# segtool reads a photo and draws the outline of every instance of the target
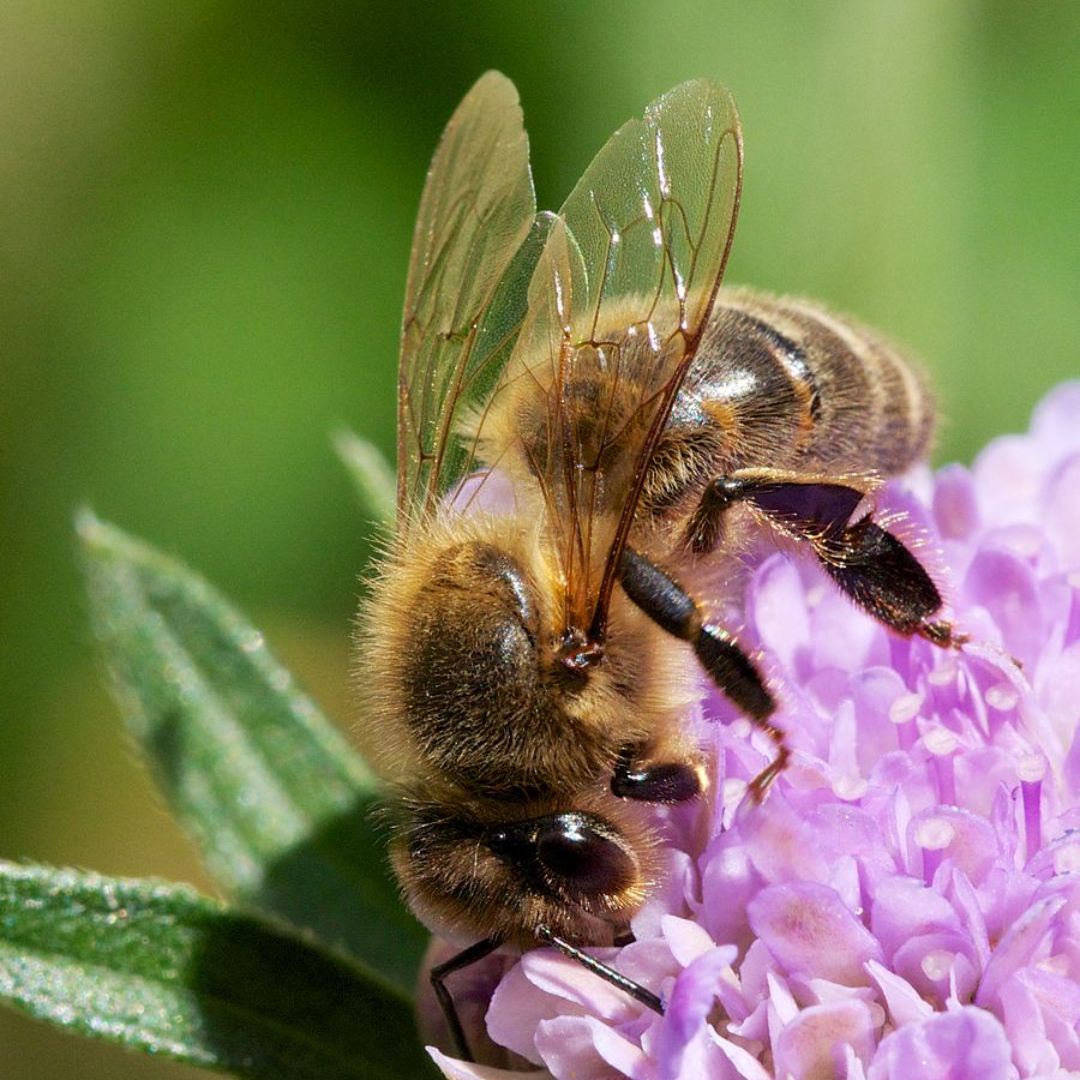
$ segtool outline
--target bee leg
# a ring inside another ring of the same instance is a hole
[[[598,960],[557,936],[547,927],[541,926],[536,929],[539,939],[580,964],[612,985],[623,991],[636,1001],[660,1015],[665,1014],[662,1000],[655,994],[608,965]]]
[[[452,995],[445,984],[446,977],[451,974],[483,959],[502,944],[502,938],[487,938],[473,944],[443,963],[432,968],[430,972],[430,980],[453,1042],[456,1055],[466,1061],[474,1062]]]
[[[866,492],[851,485],[769,469],[751,470],[739,470],[730,476],[717,478],[708,484],[686,527],[682,542],[696,554],[705,554],[714,550],[723,535],[723,519],[727,511],[738,502],[748,502],[781,531],[790,531],[804,539],[846,524],[864,497]]]
[[[819,477],[764,469],[746,470],[714,480],[706,490],[687,527],[685,541],[694,552],[710,551],[721,535],[723,514],[736,502],[746,502],[776,530],[797,540],[809,542],[826,572],[849,597],[885,625],[906,637],[916,633],[941,646],[960,644],[966,639],[954,633],[949,622],[932,619],[942,606],[941,594],[921,563],[897,537],[875,523],[869,515],[850,521],[867,492],[856,486]]]
[[[638,553],[629,548],[624,551],[620,567],[620,582],[631,601],[664,630],[691,645],[704,668],[719,688],[741,709],[756,721],[764,721],[775,709],[775,703],[755,666],[729,633],[714,623],[708,623],[694,599],[670,576]]]
[[[955,633],[949,621],[932,619],[942,606],[941,595],[921,564],[900,540],[867,517],[840,532],[834,550],[819,554],[820,561],[832,579],[850,598],[891,629],[905,636],[917,634],[942,647],[963,644],[967,636]]]
[[[620,581],[628,597],[661,628],[691,645],[707,673],[720,690],[769,736],[778,749],[775,759],[750,785],[751,795],[759,802],[769,785],[787,764],[790,754],[782,731],[768,721],[777,706],[755,665],[728,632],[716,624],[707,622],[694,599],[672,578],[641,555],[628,548],[624,551],[620,567]]]
[[[696,762],[676,761],[651,762],[642,759],[646,747],[632,745],[623,748],[616,763],[610,786],[613,794],[620,797],[655,803],[679,803],[695,798],[703,789],[700,766]]]

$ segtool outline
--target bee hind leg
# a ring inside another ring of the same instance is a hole
[[[940,592],[919,561],[898,538],[866,517],[840,531],[836,547],[818,555],[826,571],[843,592],[882,623],[904,636],[917,634],[942,647],[962,644],[966,638],[956,633],[949,622],[933,618],[943,605]]]
[[[810,544],[826,572],[847,596],[886,626],[905,636],[917,634],[941,646],[959,645],[965,640],[948,622],[934,618],[942,606],[941,594],[920,561],[896,536],[874,522],[870,514],[851,520],[866,495],[865,488],[827,478],[767,469],[743,470],[711,482],[689,521],[683,542],[697,554],[712,550],[722,535],[724,514],[736,503],[745,502],[778,533]]]

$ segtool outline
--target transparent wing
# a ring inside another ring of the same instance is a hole
[[[564,630],[576,629],[599,641],[604,635],[608,602],[651,456],[712,309],[732,240],[741,186],[742,138],[734,102],[724,87],[702,80],[682,84],[652,103],[642,119],[629,122],[606,143],[564,204],[529,285],[528,311],[500,392],[529,387],[522,395],[521,443],[530,468],[542,486],[565,583]],[[525,401],[542,397],[546,403],[542,425],[529,418]]]
[[[528,142],[514,85],[498,72],[488,72],[473,86],[446,126],[430,167],[415,228],[404,310],[398,384],[398,530],[406,530],[413,521],[436,510],[440,497],[467,468],[468,448],[459,446],[454,428],[460,415],[496,380],[500,364],[505,364],[524,313],[525,283],[539,254],[544,225],[536,223],[535,199],[528,160]],[[513,265],[516,287],[499,287]]]

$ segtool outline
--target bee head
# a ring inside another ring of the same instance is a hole
[[[389,559],[362,621],[357,684],[363,711],[376,720],[367,731],[382,737],[362,746],[387,780],[408,784],[419,777],[437,776],[474,796],[509,801],[541,798],[604,780],[623,745],[646,737],[651,723],[638,690],[653,662],[649,650],[602,647],[578,631],[560,629],[558,587],[531,531],[512,521],[481,518],[438,530]]]
[[[413,910],[436,931],[448,936],[497,936],[524,946],[535,944],[537,928],[543,926],[572,941],[596,944],[609,943],[643,902],[652,876],[652,840],[643,830],[632,823],[616,824],[611,815],[592,809],[554,810],[499,820],[499,811],[522,814],[521,807],[484,808],[482,815],[456,807],[428,805],[412,808],[412,817],[392,847],[393,862]]]

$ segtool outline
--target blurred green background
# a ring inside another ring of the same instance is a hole
[[[556,207],[605,137],[655,95],[691,75],[717,76],[733,89],[744,119],[747,150],[745,201],[728,280],[819,297],[907,342],[932,368],[945,417],[938,460],[967,459],[992,434],[1024,427],[1031,406],[1053,382],[1077,373],[1080,320],[1080,3],[702,2],[419,4],[397,3],[84,0],[79,4],[42,1],[0,8],[0,856],[202,881],[196,859],[151,793],[103,691],[73,557],[71,513],[80,504],[190,561],[249,611],[331,714],[347,723],[347,640],[364,548],[362,524],[327,434],[344,423],[391,448],[396,340],[412,222],[429,156],[440,128],[469,84],[489,66],[507,71],[522,91],[541,206]],[[0,1013],[0,1079],[182,1077],[190,1071],[71,1039]]]

